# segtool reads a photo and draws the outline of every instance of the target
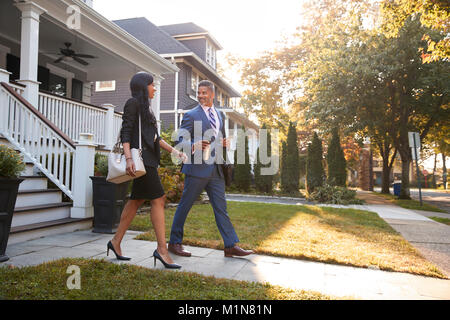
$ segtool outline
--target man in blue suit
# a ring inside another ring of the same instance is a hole
[[[224,118],[213,106],[214,96],[214,83],[203,79],[198,86],[198,95],[199,105],[185,114],[180,127],[177,149],[181,147],[191,158],[182,165],[182,171],[185,175],[183,194],[174,216],[168,248],[173,254],[190,257],[191,253],[185,250],[182,245],[184,225],[188,214],[194,202],[204,189],[206,190],[213,209],[217,226],[224,242],[224,253],[225,257],[240,256],[245,256],[254,252],[250,250],[245,250],[236,245],[239,240],[228,215],[225,194],[225,185],[223,172],[220,164],[223,163],[223,147],[229,147],[229,141],[225,138]]]

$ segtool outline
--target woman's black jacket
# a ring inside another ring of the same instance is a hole
[[[139,148],[139,111],[140,106],[137,99],[131,98],[125,103],[124,112],[122,117],[121,140],[122,144],[128,142],[130,143],[130,148]],[[142,153],[144,165],[158,168],[160,159],[160,149],[159,142],[160,138],[156,126],[146,121],[141,116],[142,130]]]

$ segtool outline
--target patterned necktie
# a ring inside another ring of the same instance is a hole
[[[212,107],[210,107],[208,111],[209,113],[209,119],[211,126],[214,130],[215,134],[216,132],[216,121],[214,115],[212,111]],[[211,152],[211,157],[215,157],[215,148],[213,148]],[[211,138],[211,142],[212,144],[215,140],[215,136],[212,136]]]
[[[212,128],[216,131],[216,121],[214,115],[212,111],[212,107],[210,107],[209,110],[209,120]]]

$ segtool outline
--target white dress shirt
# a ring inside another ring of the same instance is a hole
[[[215,137],[217,138],[219,132],[220,126],[220,121],[216,110],[214,106],[209,107],[201,105],[201,106],[207,117],[210,122],[209,110],[211,107],[211,110],[215,118],[216,127],[215,132]]]

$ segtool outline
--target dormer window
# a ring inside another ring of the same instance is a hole
[[[206,41],[206,62],[215,69],[216,67],[216,51],[212,44],[208,41]]]

